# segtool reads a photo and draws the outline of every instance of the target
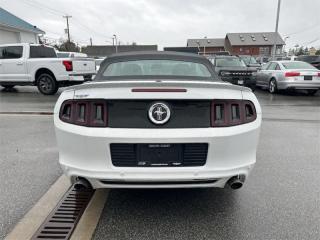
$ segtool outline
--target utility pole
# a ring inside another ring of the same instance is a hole
[[[71,18],[73,17],[69,15],[66,15],[62,17],[65,18],[66,18],[67,24],[67,29],[68,41],[70,44],[70,35],[69,22],[69,18]]]
[[[273,50],[272,59],[275,60],[276,56],[276,48],[277,42],[278,32],[279,18],[280,12],[281,0],[278,0],[277,15],[276,21],[275,34],[274,43]]]
[[[90,36],[90,46],[92,46],[92,38]]]

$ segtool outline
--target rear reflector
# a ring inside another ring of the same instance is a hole
[[[187,92],[187,90],[185,89],[181,89],[165,88],[136,88],[132,89],[132,92]]]
[[[291,77],[300,76],[300,72],[286,72],[285,75],[285,77]]]

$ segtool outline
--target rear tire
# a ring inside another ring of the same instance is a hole
[[[277,87],[277,83],[275,79],[271,79],[269,82],[269,84],[268,89],[271,94],[273,94],[277,92],[278,91]]]
[[[312,96],[316,94],[318,90],[307,90],[307,94],[310,96]]]
[[[5,85],[0,85],[6,89],[11,89],[15,87],[15,85],[3,84]]]
[[[39,75],[37,79],[37,85],[38,89],[42,94],[47,95],[54,95],[58,90],[59,86],[57,82],[53,76],[49,74],[45,73],[43,73]]]

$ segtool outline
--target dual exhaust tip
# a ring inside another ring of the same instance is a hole
[[[245,175],[238,175],[233,177],[232,177],[228,180],[227,185],[229,185],[231,189],[235,190],[239,189],[243,186],[245,179]]]

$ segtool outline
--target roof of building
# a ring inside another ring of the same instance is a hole
[[[82,52],[87,54],[88,56],[95,57],[100,57],[108,56],[115,53],[116,51],[116,47],[112,45],[97,45],[93,46],[88,46],[84,48],[83,48]],[[119,46],[118,47],[118,51],[119,53],[123,52],[142,51],[150,51],[157,50],[157,45],[121,45]]]
[[[190,47],[224,47],[225,39],[223,38],[204,38],[200,39],[188,39],[187,42],[187,46]]]
[[[276,42],[277,45],[285,45],[285,43],[279,33],[271,32],[253,32],[249,33],[227,33],[226,38],[228,38],[230,42],[231,45],[236,46],[244,46],[246,45],[251,46],[255,45],[259,46],[264,45],[272,45]]]
[[[4,9],[0,7],[0,25],[7,27],[15,28],[21,30],[29,32],[31,32],[39,34],[44,34],[45,32],[35,26],[34,26],[18,17],[12,14]]]

